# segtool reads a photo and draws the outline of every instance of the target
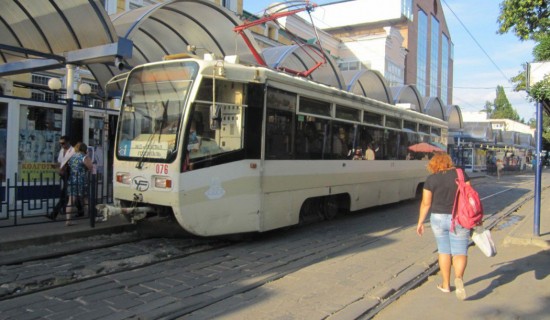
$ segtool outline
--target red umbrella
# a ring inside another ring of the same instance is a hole
[[[442,149],[428,143],[422,142],[417,144],[409,146],[408,148],[410,151],[417,152],[422,152],[426,153],[435,152],[445,152]]]

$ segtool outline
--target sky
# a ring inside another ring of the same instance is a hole
[[[496,88],[499,84],[504,87],[506,95],[512,106],[525,121],[535,117],[535,104],[526,100],[526,92],[514,92],[509,79],[523,71],[522,64],[533,61],[532,52],[535,43],[531,41],[521,41],[512,33],[501,35],[496,33],[498,26],[499,5],[503,0],[440,0],[454,47],[454,82],[453,103],[459,106],[463,112],[476,112],[483,109],[486,101],[493,102],[496,96]],[[252,13],[261,14],[266,7],[277,1],[269,0],[244,0],[244,9]],[[338,2],[334,0],[320,0],[311,2],[319,4]]]

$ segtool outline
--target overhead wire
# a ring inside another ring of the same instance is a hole
[[[479,42],[462,21],[460,18],[445,0],[441,0],[446,6],[479,48],[491,63],[498,71],[503,77],[507,83],[511,83],[511,79],[507,76],[481,45]],[[305,1],[283,1],[279,3],[274,4],[265,9],[264,13],[270,9],[273,9],[277,7],[281,8],[281,4],[288,9],[288,7],[294,7],[301,4],[302,6]],[[496,89],[493,87],[459,87],[453,86],[453,89],[472,89],[481,90]],[[324,21],[310,14],[309,17],[311,20],[311,24],[314,25],[313,20],[319,20],[318,22],[330,28],[331,26]],[[340,38],[349,42],[354,42],[359,43],[358,40],[351,37],[343,36],[341,34]],[[375,56],[383,57],[376,50],[370,50],[367,46],[366,50],[370,52]],[[321,5],[315,9],[320,10],[324,9]],[[503,88],[514,88],[512,87],[507,87],[507,86]],[[331,4],[330,2],[325,4]],[[335,1],[336,3],[339,1]]]
[[[509,84],[511,81],[496,63],[489,55],[486,51],[477,40],[458,16],[450,6],[445,0],[441,0],[447,7],[461,25],[467,33],[469,35],[479,48],[493,65],[500,73],[506,80]]]

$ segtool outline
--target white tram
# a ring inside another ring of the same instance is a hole
[[[121,213],[136,221],[153,217],[173,218],[187,231],[198,236],[206,236],[265,231],[297,224],[316,217],[331,218],[340,210],[353,211],[413,198],[417,195],[427,175],[426,161],[412,161],[406,147],[421,142],[446,143],[447,122],[424,114],[387,104],[307,80],[261,67],[253,67],[212,59],[199,60],[190,57],[143,65],[135,68],[128,74],[119,120],[114,163],[114,190],[115,206],[102,206],[103,214],[110,215]],[[369,144],[376,160],[364,160]]]

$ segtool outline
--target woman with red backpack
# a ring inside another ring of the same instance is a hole
[[[470,230],[458,224],[454,226],[454,231],[451,231],[452,215],[457,187],[456,180],[458,176],[450,155],[443,153],[436,153],[428,163],[427,168],[431,175],[427,177],[423,191],[416,231],[420,237],[424,232],[424,221],[431,210],[430,221],[431,227],[437,242],[438,252],[438,261],[443,282],[436,287],[445,294],[451,292],[450,279],[452,266],[454,267],[455,279],[455,292],[458,299],[462,300],[467,299],[463,281],[463,277],[467,264],[467,252],[469,244]],[[467,184],[470,184],[468,175],[464,174],[464,178]]]

